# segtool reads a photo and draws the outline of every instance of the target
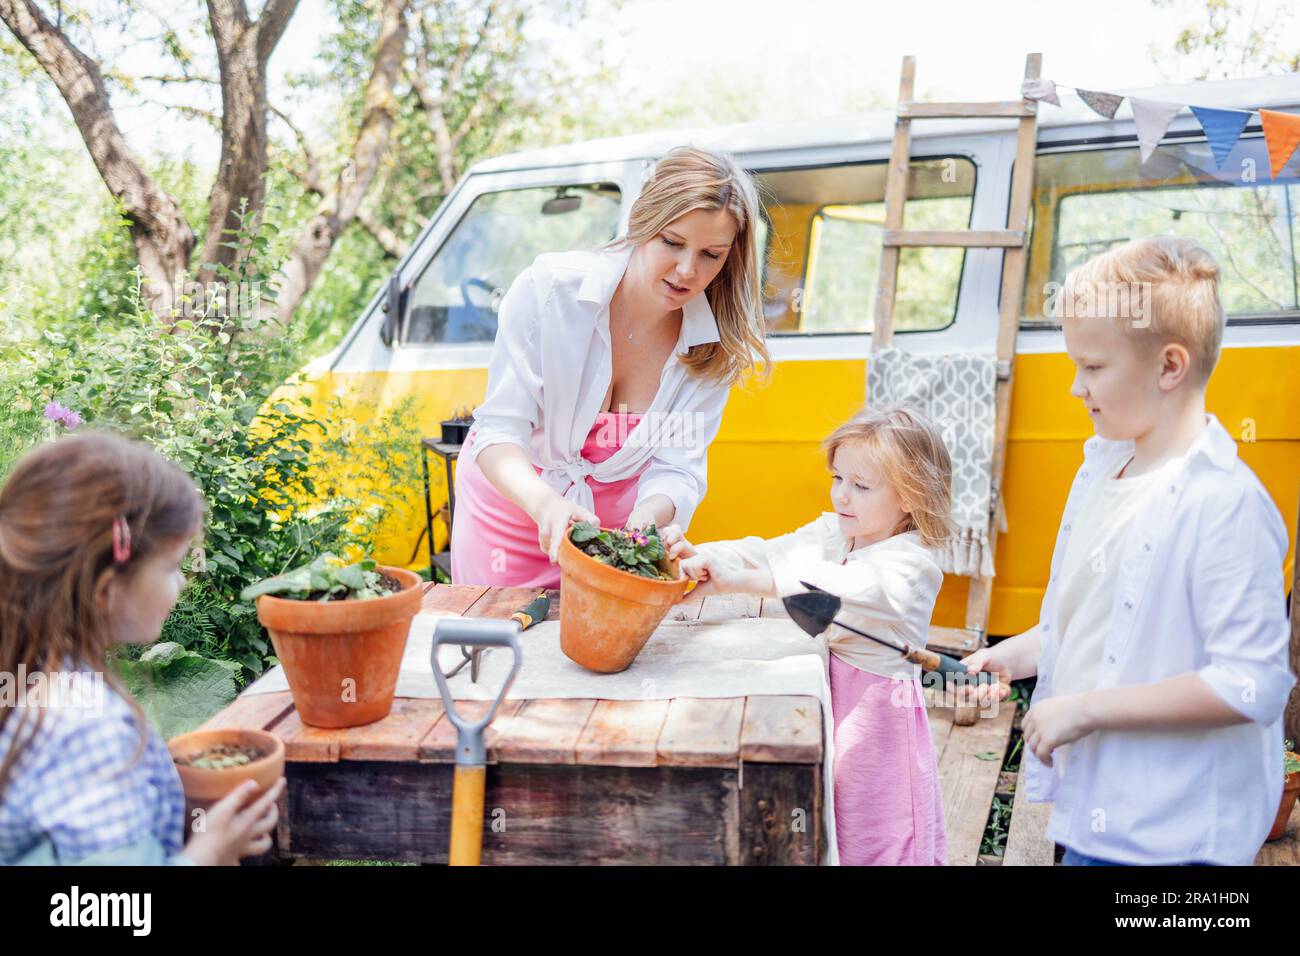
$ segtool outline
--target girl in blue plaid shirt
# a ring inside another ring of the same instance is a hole
[[[161,737],[104,664],[113,645],[153,643],[185,582],[179,567],[202,523],[202,501],[190,478],[145,445],[107,434],[81,433],[37,448],[19,462],[0,492],[0,863],[225,864],[268,850],[283,780],[255,800],[256,784],[250,781],[208,810],[203,829],[185,843],[185,804],[179,777]]]

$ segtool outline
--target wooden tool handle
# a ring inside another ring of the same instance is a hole
[[[486,766],[458,766],[454,768],[451,831],[448,864],[452,866],[479,866],[481,857]]]

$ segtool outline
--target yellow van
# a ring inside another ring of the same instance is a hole
[[[439,420],[482,401],[500,296],[539,252],[596,246],[620,234],[645,173],[669,148],[684,143],[730,152],[759,179],[764,199],[765,310],[775,371],[769,386],[734,390],[710,456],[709,491],[689,531],[694,540],[785,532],[827,507],[828,479],[819,441],[864,401],[893,114],[884,113],[793,123],[637,135],[504,156],[478,163],[467,173],[338,347],[309,367],[316,386],[347,398],[362,419],[383,423],[385,410],[413,395],[423,435],[437,436]],[[1294,537],[1300,493],[1300,306],[1295,251],[1300,230],[1300,157],[1273,179],[1257,115],[1220,169],[1190,111],[1179,115],[1149,163],[1141,164],[1132,119],[1104,120],[1071,95],[1041,108],[1029,273],[1017,357],[1005,487],[1007,530],[999,544],[989,634],[1010,634],[1031,627],[1037,616],[1060,512],[1091,425],[1079,402],[1068,395],[1073,373],[1060,333],[1043,320],[1045,288],[1079,261],[1132,237],[1163,232],[1193,236],[1220,258],[1229,323],[1208,402],[1274,498]],[[1014,122],[1002,120],[914,122],[908,228],[1004,229],[1015,146]],[[998,312],[1000,249],[904,249],[900,273],[897,345],[917,353],[993,349]],[[1150,99],[1215,107],[1300,109],[1300,82],[1293,76],[1132,90]],[[379,544],[379,558],[423,568],[424,509],[419,487],[410,489],[410,520]],[[951,578],[941,594],[935,624],[962,625],[968,580]],[[437,459],[431,462],[435,510],[446,497]],[[441,549],[448,529],[438,520],[434,540]]]

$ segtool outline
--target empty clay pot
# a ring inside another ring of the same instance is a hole
[[[266,791],[285,771],[285,750],[282,740],[273,733],[254,729],[227,728],[208,730],[199,730],[176,736],[167,743],[173,759],[197,757],[217,746],[226,745],[253,749],[263,754],[261,758],[239,766],[217,769],[198,768],[176,764],[187,803],[187,822],[192,819],[189,812],[196,808],[207,809],[246,780],[255,780],[260,791]]]
[[[357,726],[380,720],[390,713],[401,661],[413,617],[418,613],[422,598],[421,577],[406,569],[382,566],[375,569],[402,582],[402,591],[371,600],[303,601],[264,595],[257,599],[258,620],[269,630],[278,660],[283,667],[302,723],[327,729]]]
[[[610,567],[582,552],[566,535],[558,553],[561,570],[560,643],[562,651],[575,663],[599,673],[616,673],[629,667],[670,608],[682,598],[688,586],[688,580],[658,581]],[[669,569],[676,574],[678,561],[672,561]]]

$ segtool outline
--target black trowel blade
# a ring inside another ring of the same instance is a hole
[[[792,620],[810,636],[819,636],[833,621],[841,607],[841,600],[838,596],[822,591],[791,595],[783,598],[783,603]]]

